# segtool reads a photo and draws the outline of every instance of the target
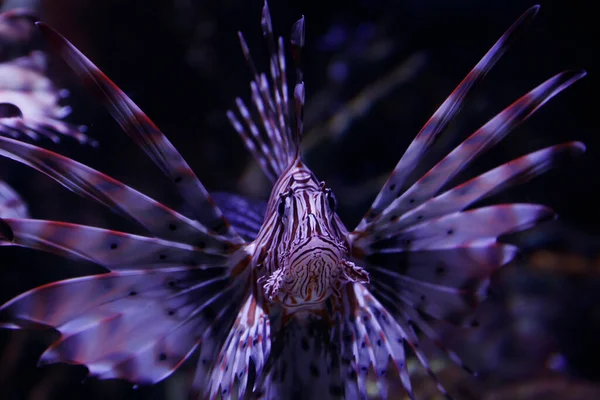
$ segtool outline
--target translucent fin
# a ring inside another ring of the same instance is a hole
[[[410,318],[403,314],[398,313],[392,314],[390,310],[396,311],[396,305],[381,304],[362,284],[351,284],[344,296],[344,318],[342,327],[344,354],[352,354],[351,365],[346,383],[347,398],[367,398],[367,392],[366,383],[369,370],[374,371],[380,398],[387,398],[388,365],[391,360],[407,394],[411,399],[415,399],[407,368],[406,353],[406,347],[411,349],[436,384],[438,390],[447,397],[451,398],[431,368],[425,354],[420,350],[418,337],[410,324]],[[460,363],[456,356],[452,353],[455,360]]]
[[[242,237],[244,239],[248,241],[253,241],[256,237],[263,223],[265,217],[267,202],[248,198],[243,196],[230,193],[219,192],[211,194],[215,202],[229,222]]]
[[[168,266],[195,265],[215,265],[224,263],[227,259],[221,252],[210,253],[210,249],[204,249],[180,243],[87,226],[51,221],[6,218],[1,220],[14,232],[11,244],[54,253],[67,257],[89,261],[113,270],[163,268]]]
[[[270,320],[268,314],[254,295],[250,295],[246,300],[231,329],[218,358],[218,362],[213,370],[210,382],[210,398],[215,400],[219,395],[224,397],[233,396],[234,383],[238,382],[237,397],[243,398],[248,388],[251,392],[252,387],[248,387],[248,381],[251,371],[254,377],[261,376],[265,362],[270,354],[271,340]],[[251,364],[254,369],[250,371]]]
[[[350,237],[356,264],[364,267],[370,275],[370,287],[354,285],[348,295],[345,310],[354,310],[354,318],[345,318],[347,344],[357,355],[354,369],[357,379],[349,379],[345,391],[356,397],[366,396],[366,371],[372,367],[377,374],[380,396],[386,396],[386,387],[377,369],[384,364],[377,359],[376,347],[383,347],[379,351],[390,355],[399,370],[401,380],[410,397],[414,398],[406,368],[405,347],[409,346],[435,382],[440,392],[448,396],[420,348],[416,330],[428,337],[454,362],[471,373],[459,356],[445,347],[437,330],[440,324],[448,323],[460,326],[478,326],[472,312],[486,298],[491,275],[500,267],[513,260],[519,251],[515,246],[498,242],[498,236],[526,229],[555,215],[549,208],[532,204],[506,204],[470,209],[472,205],[505,189],[533,178],[558,164],[563,158],[583,153],[585,146],[577,141],[546,148],[515,159],[443,192],[448,182],[469,165],[470,161],[497,143],[514,127],[525,120],[549,99],[585,75],[585,71],[567,71],[552,77],[515,102],[473,134],[413,184],[407,180],[431,145],[458,111],[464,99],[473,86],[492,66],[517,32],[537,11],[537,6],[527,11],[504,35],[449,97],[428,122],[409,147],[366,215]]]
[[[366,253],[378,252],[383,253],[445,249],[459,247],[479,242],[486,243],[490,240],[494,241],[498,236],[527,229],[542,220],[555,216],[552,210],[544,206],[532,204],[519,204],[515,203],[490,206],[467,211],[448,214],[407,228],[384,237],[368,236],[357,241],[356,245],[363,249],[370,249]]]
[[[192,398],[208,398],[211,393],[223,386],[226,391],[222,398],[231,398],[230,382],[226,378],[237,379],[232,375],[223,376],[223,372],[228,373],[229,368],[235,368],[239,379],[246,380],[248,374],[244,373],[240,375],[240,371],[248,371],[250,358],[244,358],[242,353],[238,354],[239,362],[234,365],[226,364],[227,371],[222,371],[221,367],[229,350],[230,341],[236,334],[247,338],[255,333],[260,336],[260,329],[266,329],[262,332],[267,333],[268,325],[259,326],[255,321],[254,325],[240,325],[240,321],[249,321],[245,319],[253,317],[247,313],[251,310],[248,294],[252,289],[254,282],[249,281],[250,274],[244,274],[235,276],[237,291],[230,293],[222,293],[218,295],[225,301],[219,308],[214,308],[219,311],[214,317],[215,321],[223,323],[213,324],[203,331],[203,338],[216,338],[212,341],[205,341],[200,349],[197,365],[192,384]],[[258,346],[246,353],[249,357],[258,356],[258,352],[267,350],[265,342],[268,338],[264,337],[262,347]],[[241,258],[238,265],[233,266],[233,271],[245,266],[250,258]],[[254,317],[262,318],[260,310],[255,309]],[[220,386],[224,378],[227,383]]]
[[[512,185],[528,180],[558,163],[563,157],[581,154],[585,149],[582,143],[572,142],[543,149],[507,163],[447,191],[398,217],[391,218],[390,223],[370,232],[353,233],[353,248],[357,263],[365,266],[370,275],[374,294],[386,293],[400,299],[409,306],[426,312],[433,317],[456,323],[463,323],[464,319],[485,297],[489,278],[496,269],[512,260],[518,252],[515,247],[498,243],[496,238],[507,233],[523,230],[554,215],[551,210],[540,205],[509,204],[486,207],[463,211],[473,203]],[[403,294],[397,297],[396,292]]]
[[[474,87],[487,73],[504,53],[513,40],[538,12],[540,6],[533,6],[524,13],[502,36],[470,72],[437,110],[421,130],[405,152],[387,181],[379,193],[370,209],[358,226],[359,231],[363,229],[372,219],[376,217],[401,193],[406,189],[405,185],[408,177],[438,136],[447,126],[460,109],[464,100]]]
[[[557,166],[563,161],[582,154],[585,150],[585,146],[580,142],[570,142],[548,147],[515,159],[467,181],[450,189],[445,192],[398,216],[390,216],[388,220],[382,221],[372,228],[372,233],[384,236],[409,226],[421,223],[430,219],[455,212],[464,210],[476,202],[482,200],[513,186],[526,182]]]
[[[18,296],[0,307],[0,318],[16,325],[27,326],[32,323],[53,326],[62,336],[50,346],[41,357],[40,363],[68,362],[85,365],[93,376],[103,379],[122,378],[137,383],[154,383],[167,377],[199,346],[213,348],[219,346],[223,338],[215,333],[230,326],[240,305],[240,296],[245,289],[242,280],[232,280],[228,275],[228,266],[202,267],[180,267],[112,272],[107,274],[71,279],[44,285]]]
[[[414,400],[412,389],[407,369],[404,343],[408,335],[390,316],[386,316],[387,312],[382,306],[373,313],[371,303],[376,301],[361,284],[350,284],[342,296],[343,309],[340,329],[341,333],[342,352],[348,359],[345,387],[347,398],[354,398],[367,399],[367,376],[372,369],[375,373],[379,395],[382,399],[387,398],[387,370],[390,358],[394,361],[402,383],[409,397]],[[384,324],[375,317],[382,317]]]
[[[375,232],[388,223],[391,216],[398,216],[434,197],[445,184],[467,167],[472,160],[499,142],[515,127],[524,121],[550,99],[575,82],[585,76],[585,71],[568,71],[556,75],[529,92],[492,119],[459,145],[414,184],[395,199],[375,218],[365,225],[370,231]]]
[[[28,217],[28,209],[27,205],[17,192],[11,187],[3,181],[0,181],[0,218],[24,218]]]
[[[16,160],[40,171],[54,179],[70,190],[80,195],[94,199],[114,211],[134,220],[154,235],[165,239],[174,240],[202,247],[220,248],[231,247],[232,243],[228,239],[210,232],[198,222],[190,219],[172,210],[126,185],[71,159],[29,144],[0,136],[0,155]]]
[[[279,330],[273,340],[271,355],[261,379],[257,384],[255,394],[264,400],[272,400],[284,398],[293,399],[315,398],[322,399],[339,399],[344,398],[344,390],[340,359],[339,344],[336,338],[332,336],[332,321],[327,318],[322,319],[313,315],[306,318],[293,318],[287,322],[283,328]]]
[[[512,260],[519,250],[514,246],[505,244],[483,242],[450,249],[417,252],[376,254],[366,257],[366,267],[371,275],[372,290],[375,295],[392,295],[394,299],[401,300],[408,306],[423,312],[434,318],[461,325],[479,304],[486,298],[489,279],[496,270]]]
[[[45,37],[81,79],[85,86],[99,95],[102,102],[128,135],[133,139],[173,182],[175,187],[189,206],[199,221],[213,231],[228,238],[238,244],[242,240],[229,225],[219,209],[215,205],[205,188],[179,153],[167,138],[129,97],[122,91],[87,58],[68,41],[53,29],[38,21],[37,25]]]
[[[463,211],[455,211],[385,232],[380,235],[365,235],[354,242],[355,262],[364,267],[370,276],[369,294],[364,286],[354,285],[353,289],[358,305],[350,304],[359,314],[347,321],[348,326],[355,322],[352,338],[367,347],[365,351],[359,350],[356,369],[358,394],[364,394],[364,384],[369,364],[375,368],[376,376],[385,376],[377,369],[386,367],[382,361],[378,361],[373,342],[379,339],[378,347],[386,347],[378,351],[391,355],[400,372],[400,377],[410,397],[414,398],[405,368],[404,344],[409,346],[435,381],[440,391],[447,394],[430,367],[426,357],[419,349],[417,336],[413,329],[413,323],[436,344],[444,350],[451,359],[468,371],[458,356],[444,347],[434,327],[429,324],[429,320],[439,320],[461,326],[476,326],[471,317],[474,310],[486,297],[491,275],[500,267],[511,261],[519,251],[515,246],[498,243],[497,238],[502,235],[527,229],[540,221],[555,216],[551,209],[542,206],[527,204],[504,204]],[[385,395],[384,378],[378,380],[380,394]],[[379,320],[378,325],[370,326],[375,317]],[[377,332],[381,332],[383,337],[378,339]],[[524,169],[520,171],[524,176],[528,171]],[[448,212],[455,208],[448,205]],[[361,379],[361,371],[366,375]]]

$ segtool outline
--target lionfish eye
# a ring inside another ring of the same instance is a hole
[[[279,200],[278,207],[277,209],[279,217],[282,218],[284,217],[286,204],[286,198],[282,196]]]
[[[334,195],[331,191],[332,190],[329,190],[326,192],[328,205],[331,211],[335,212],[337,208],[337,201]]]

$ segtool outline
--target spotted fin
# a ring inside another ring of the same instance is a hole
[[[555,216],[551,209],[536,204],[505,204],[469,209],[472,205],[505,189],[533,178],[552,167],[565,157],[581,154],[586,148],[582,143],[572,142],[546,148],[511,161],[443,192],[448,182],[467,166],[469,162],[503,138],[511,129],[526,119],[552,97],[585,75],[584,71],[563,72],[547,80],[511,105],[468,138],[415,183],[407,181],[435,139],[453,118],[475,81],[479,81],[505,49],[508,41],[537,11],[537,6],[527,11],[504,35],[442,105],[411,144],[377,197],[370,210],[350,236],[355,264],[363,266],[370,275],[370,286],[353,285],[352,292],[348,294],[346,310],[353,310],[355,319],[346,319],[349,343],[358,353],[354,370],[358,378],[349,380],[346,391],[364,397],[366,380],[359,375],[372,367],[376,373],[383,362],[377,362],[375,347],[383,346],[398,368],[401,380],[410,397],[414,397],[405,368],[405,347],[409,346],[443,393],[448,395],[430,367],[426,356],[421,352],[416,333],[417,329],[444,351],[452,360],[466,369],[458,356],[445,348],[437,330],[439,324],[448,323],[462,327],[478,326],[472,312],[486,298],[490,277],[500,267],[513,260],[518,253],[517,247],[497,241],[500,236],[529,228],[541,221]],[[378,378],[380,395],[387,394],[383,378]],[[369,328],[359,328],[368,323]],[[377,341],[376,332],[382,337]]]
[[[540,205],[518,204],[509,204],[485,207],[463,212],[452,213],[405,229],[396,235],[386,238],[371,238],[361,243],[361,253],[357,254],[358,262],[367,262],[366,271],[374,275],[371,280],[373,287],[401,293],[401,297],[414,308],[423,310],[434,318],[460,323],[462,317],[472,311],[484,297],[490,275],[498,268],[512,260],[517,251],[511,246],[498,244],[497,238],[502,235],[523,230],[544,219],[552,218],[555,214],[549,209]]]
[[[448,125],[460,109],[464,100],[474,87],[489,71],[503,54],[514,39],[520,32],[535,16],[539,10],[539,6],[533,6],[524,13],[500,38],[469,73],[437,110],[417,135],[400,160],[377,196],[369,211],[357,226],[359,230],[365,229],[366,225],[379,215],[399,194],[406,190],[407,179],[439,135]]]
[[[448,214],[393,233],[392,235],[383,237],[369,236],[354,243],[362,249],[369,248],[369,252],[389,253],[387,252],[434,250],[459,247],[479,242],[484,243],[495,241],[498,236],[523,230],[532,226],[541,220],[553,217],[554,213],[547,207],[531,204],[519,204],[515,203],[484,207],[466,211]]]
[[[219,396],[227,397],[233,395],[234,383],[238,382],[237,394],[238,398],[243,398],[247,390],[252,391],[253,387],[248,387],[250,374],[254,377],[261,377],[265,362],[269,356],[271,347],[271,335],[269,314],[254,294],[250,294],[247,298],[230,331],[218,357],[218,361],[212,373],[210,381],[210,398],[215,399]],[[198,391],[202,387],[196,387]]]
[[[459,145],[414,184],[392,201],[390,205],[383,210],[365,226],[374,233],[390,222],[391,216],[399,216],[416,207],[435,196],[444,186],[449,181],[468,166],[471,161],[488,149],[495,145],[515,127],[525,120],[550,99],[575,82],[585,76],[585,71],[568,71],[556,75],[529,92],[484,125]]]
[[[105,106],[127,134],[134,140],[171,180],[176,188],[200,222],[209,229],[236,242],[240,242],[241,238],[237,234],[229,225],[198,178],[176,149],[166,137],[131,99],[121,90],[86,57],[62,36],[44,23],[36,23],[44,36],[58,52],[81,79],[85,86],[97,94]]]
[[[218,349],[240,306],[241,294],[246,290],[243,281],[230,279],[228,266],[178,267],[111,272],[107,274],[70,279],[41,286],[19,296],[0,307],[0,321],[6,321],[5,326],[17,328],[40,324],[55,327],[62,335],[42,355],[40,364],[65,362],[85,365],[93,376],[103,379],[121,378],[140,384],[157,382],[167,377],[199,347],[204,355],[214,355],[214,348]],[[204,364],[214,365],[215,360],[204,358]]]
[[[544,219],[552,218],[554,213],[544,206],[525,204],[505,204],[464,211],[473,203],[512,185],[528,180],[555,165],[566,156],[581,154],[586,149],[581,143],[572,142],[543,149],[514,160],[472,179],[433,198],[399,217],[395,217],[391,223],[371,232],[352,233],[353,249],[357,264],[364,266],[371,276],[372,292],[378,296],[392,296],[392,303],[402,300],[407,306],[427,312],[431,317],[459,324],[468,324],[464,320],[485,297],[489,279],[493,272],[513,259],[517,253],[517,247],[500,243],[496,240],[501,235],[525,229]]]
[[[377,361],[376,350],[383,354],[389,354],[396,365],[406,391],[414,398],[405,367],[405,347],[409,346],[434,380],[442,393],[447,393],[430,367],[426,356],[419,349],[415,327],[445,351],[451,359],[468,370],[457,355],[444,348],[435,326],[430,321],[442,321],[460,326],[477,326],[472,318],[473,312],[486,297],[490,277],[499,268],[512,260],[519,251],[515,246],[499,243],[498,236],[526,229],[544,219],[552,218],[554,214],[549,208],[528,204],[504,204],[445,214],[383,234],[363,236],[354,243],[355,263],[364,267],[371,277],[368,288],[356,284],[349,296],[349,308],[359,314],[345,323],[355,330],[349,335],[358,350],[364,344],[367,350],[359,351],[354,370],[357,376],[356,387],[351,379],[348,384],[360,397],[364,395],[366,374],[370,365],[378,378],[379,392],[383,397],[386,393],[384,374],[385,362]],[[351,303],[354,295],[357,303]],[[369,328],[360,328],[367,323]],[[377,324],[371,325],[377,319]]]
[[[419,339],[414,328],[415,321],[419,325],[422,321],[412,317],[417,315],[411,307],[404,309],[401,302],[381,302],[364,285],[355,283],[348,287],[343,299],[343,320],[340,325],[342,349],[342,353],[350,357],[349,367],[344,375],[346,398],[367,399],[367,377],[370,371],[374,372],[379,397],[383,399],[388,397],[387,381],[390,372],[398,374],[401,382],[408,396],[413,400],[415,399],[407,368],[407,349],[415,354],[442,394],[451,398],[430,366],[427,357],[420,348]],[[444,349],[451,359],[468,370],[462,363],[456,354]],[[440,340],[423,322],[423,332],[430,335],[435,340]],[[390,361],[394,369],[389,371]]]
[[[299,53],[304,44],[304,20],[302,19],[293,26],[291,38],[292,49],[297,66],[293,108],[289,97],[283,40],[280,36],[276,44],[273,31],[269,8],[266,0],[262,11],[261,24],[269,49],[269,58],[270,76],[257,72],[244,36],[238,32],[243,54],[254,76],[251,82],[251,100],[258,118],[254,118],[242,98],[236,98],[237,113],[232,110],[227,111],[227,115],[232,125],[244,142],[245,146],[259,164],[268,178],[273,182],[284,172],[299,155],[302,130],[302,118],[304,103],[304,87],[301,70],[299,66]],[[295,114],[295,124],[291,121]]]
[[[340,346],[335,335],[333,320],[326,318],[322,319],[314,315],[305,319],[299,318],[293,318],[277,331],[273,338],[271,353],[261,378],[257,383],[254,395],[261,399],[272,400],[283,398],[292,399],[317,398],[322,399],[344,399],[344,381],[342,375],[341,359],[339,350]]]
[[[24,218],[28,217],[28,209],[27,205],[18,193],[14,189],[4,182],[0,180],[0,218]]]
[[[367,378],[370,371],[374,372],[377,384],[378,398],[388,398],[388,382],[390,360],[410,398],[415,399],[407,369],[407,348],[414,352],[436,382],[439,390],[446,392],[429,366],[426,355],[419,349],[419,340],[406,314],[392,314],[389,310],[396,312],[397,307],[383,306],[363,284],[349,284],[344,290],[341,299],[331,301],[331,319],[320,319],[314,315],[307,319],[293,318],[274,336],[273,347],[263,375],[254,394],[260,399],[271,400],[282,398],[297,399],[311,398],[328,399],[368,399]],[[462,366],[460,359],[453,353],[444,349],[453,360]],[[434,331],[427,331],[435,340],[439,340]]]
[[[25,143],[0,136],[0,155],[7,157],[25,164],[44,173],[75,193],[95,200],[115,211],[135,221],[154,235],[162,238],[200,246],[199,243],[207,247],[222,248],[226,245],[230,247],[232,242],[226,238],[209,231],[203,225],[176,212],[135,190],[78,162],[50,151]],[[238,244],[243,239],[237,237]]]
[[[49,221],[26,219],[3,218],[2,220],[12,231],[12,245],[20,246],[55,253],[66,257],[93,262],[112,270],[163,268],[167,266],[196,265],[215,265],[224,263],[226,259],[225,255],[210,249],[204,249],[176,242],[87,226],[54,221]]]
[[[383,235],[414,225],[433,218],[464,210],[476,202],[480,201],[513,186],[526,182],[557,166],[563,161],[582,154],[586,150],[582,142],[569,142],[562,144],[548,147],[515,159],[454,187],[395,218],[390,218],[390,223],[381,222],[373,232]]]
[[[513,259],[518,250],[515,246],[497,243],[489,244],[482,243],[451,249],[402,253],[379,254],[367,257],[367,268],[371,274],[372,290],[374,294],[392,295],[394,299],[402,300],[405,305],[421,311],[437,319],[464,326],[468,318],[477,306],[486,298],[489,279],[493,272]]]

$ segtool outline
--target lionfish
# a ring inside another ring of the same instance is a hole
[[[192,385],[194,395],[204,398],[258,397],[263,398],[366,398],[368,373],[373,371],[380,397],[387,397],[387,371],[390,366],[411,398],[415,398],[407,368],[407,353],[412,351],[445,394],[420,345],[421,334],[437,343],[456,364],[463,365],[458,355],[443,346],[435,322],[442,321],[461,326],[477,325],[471,311],[484,299],[491,274],[518,254],[518,247],[498,241],[499,236],[531,227],[555,214],[543,205],[514,203],[477,207],[470,206],[514,185],[527,181],[553,167],[561,158],[585,152],[581,142],[567,142],[524,155],[451,188],[444,187],[476,157],[493,146],[555,95],[585,75],[585,71],[568,71],[557,74],[525,94],[476,131],[413,183],[409,176],[460,109],[466,96],[494,65],[518,33],[537,13],[539,6],[531,7],[507,30],[435,112],[404,153],[361,222],[350,232],[337,214],[335,194],[302,162],[301,147],[305,90],[299,58],[305,39],[304,17],[294,24],[290,40],[297,82],[289,95],[283,38],[274,38],[269,9],[265,2],[260,23],[269,48],[269,74],[258,73],[243,35],[239,34],[243,54],[252,71],[251,94],[252,112],[240,98],[236,99],[237,111],[228,111],[229,120],[273,185],[267,205],[256,204],[240,196],[211,196],[169,140],[121,90],[66,39],[44,23],[37,23],[43,34],[85,84],[97,94],[122,128],[170,178],[169,190],[176,190],[190,207],[188,217],[83,164],[50,151],[0,136],[0,154],[39,170],[75,193],[94,199],[145,228],[147,235],[138,235],[63,222],[13,218],[3,220],[11,232],[11,244],[50,252],[100,264],[110,272],[49,283],[21,294],[0,307],[3,325],[15,329],[41,325],[54,327],[62,335],[41,355],[40,363],[66,362],[85,365],[97,379],[121,378],[137,384],[152,384],[168,377],[189,358],[198,358]]]

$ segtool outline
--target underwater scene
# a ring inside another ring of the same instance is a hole
[[[595,122],[598,67],[592,3],[453,0],[248,1],[146,0],[3,0],[0,9],[0,399],[466,399],[600,399],[600,217],[600,145]]]

